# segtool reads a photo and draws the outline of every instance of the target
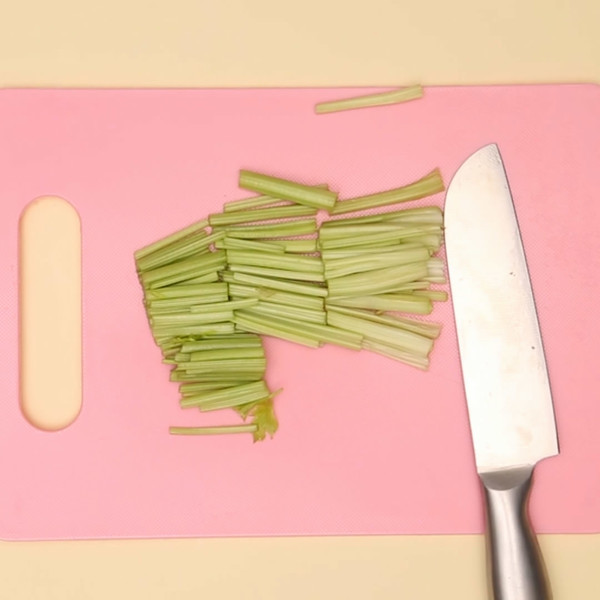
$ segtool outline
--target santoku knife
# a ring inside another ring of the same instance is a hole
[[[491,591],[495,600],[548,600],[551,595],[538,545],[529,521],[528,500],[534,467],[540,460],[559,454],[552,398],[537,314],[519,228],[505,170],[497,145],[491,143],[471,155],[457,171],[448,188],[445,204],[445,239],[450,283],[466,399],[478,473],[483,486],[486,507],[488,550]]]

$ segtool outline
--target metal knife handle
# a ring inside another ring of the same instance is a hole
[[[551,594],[540,550],[529,520],[528,509],[528,502],[533,473],[533,466],[480,474],[485,493],[487,516],[487,525],[488,565],[494,600],[551,600]]]

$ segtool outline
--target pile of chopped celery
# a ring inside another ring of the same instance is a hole
[[[256,442],[274,434],[278,427],[272,400],[280,390],[271,390],[265,379],[266,359],[261,335],[272,336],[314,348],[330,343],[356,351],[367,350],[421,369],[428,369],[429,356],[441,325],[406,315],[428,315],[436,301],[446,301],[446,292],[431,286],[446,283],[442,261],[436,254],[442,242],[443,214],[435,205],[375,212],[371,210],[440,193],[445,188],[438,169],[423,178],[404,187],[341,201],[326,185],[309,186],[249,171],[240,171],[240,187],[262,195],[226,203],[220,212],[135,252],[136,269],[144,292],[144,304],[154,341],[160,347],[164,363],[171,366],[170,380],[179,383],[181,407],[204,411],[235,410],[243,420],[242,424],[196,427],[171,427],[170,433],[184,435],[251,433]]]

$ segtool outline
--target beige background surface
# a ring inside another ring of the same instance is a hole
[[[600,4],[595,0],[505,0],[501,3],[472,0],[437,2],[306,0],[297,3],[268,0],[171,0],[107,0],[100,4],[72,0],[3,2],[0,21],[0,86],[185,86],[399,85],[413,82],[440,84],[598,81],[600,48]],[[167,540],[47,543],[0,543],[0,596],[13,599],[98,599],[235,598],[262,599],[388,598],[481,600],[485,595],[483,539],[479,536],[448,536],[444,537],[405,537]],[[600,581],[600,536],[544,536],[541,540],[557,600],[597,598]]]

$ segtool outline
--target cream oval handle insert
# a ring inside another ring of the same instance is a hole
[[[20,301],[20,366],[21,408],[28,421],[38,428],[46,430],[59,430],[69,425],[79,416],[82,400],[82,336],[81,281],[81,226],[78,213],[66,200],[55,196],[45,196],[33,200],[23,211],[20,222],[19,251]]]

